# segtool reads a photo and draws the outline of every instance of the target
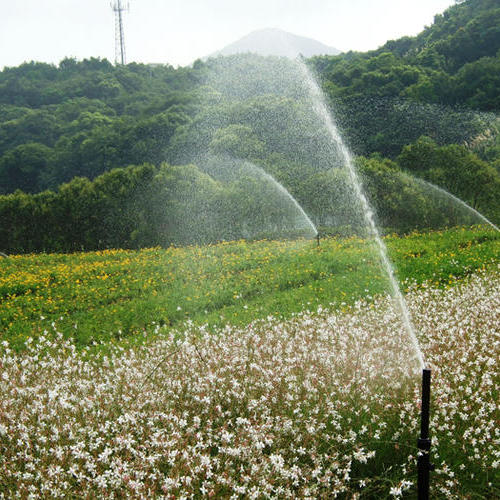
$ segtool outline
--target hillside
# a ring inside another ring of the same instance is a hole
[[[209,57],[224,56],[239,54],[252,53],[264,56],[280,56],[294,58],[301,55],[307,58],[320,55],[335,55],[340,53],[339,50],[307,37],[299,36],[277,29],[269,28],[252,32],[235,42],[210,55]]]
[[[289,59],[246,54],[197,61],[189,68],[135,64],[116,66],[98,59],[79,61],[67,58],[57,66],[33,62],[0,71],[0,196],[0,227],[3,250],[18,252],[118,246],[131,247],[176,244],[251,236],[260,223],[245,223],[245,214],[254,214],[257,206],[266,207],[265,213],[273,213],[254,189],[261,181],[217,175],[227,156],[247,162],[273,175],[299,202],[317,225],[335,234],[350,234],[357,231],[347,182],[326,135],[303,93],[303,82]],[[312,57],[307,63],[316,73],[345,138],[356,155],[369,194],[385,229],[405,232],[415,228],[440,227],[435,202],[428,199],[419,186],[405,177],[406,172],[441,186],[500,223],[500,128],[497,116],[500,106],[500,10],[494,0],[469,0],[451,7],[420,35],[388,42],[376,51]],[[227,208],[245,197],[249,198],[238,211]],[[219,157],[217,169],[205,156]],[[458,218],[443,215],[445,226]],[[190,231],[175,229],[190,221]],[[147,206],[155,199],[159,206]]]
[[[396,157],[404,145],[414,141],[421,135],[428,135],[441,144],[471,142],[486,129],[497,135],[498,123],[496,116],[500,107],[500,6],[496,0],[468,0],[455,5],[436,17],[434,23],[417,36],[390,41],[377,50],[365,53],[348,53],[333,57],[313,57],[313,66],[322,80],[325,91],[340,109],[341,125],[358,152],[368,154],[375,151],[390,157]],[[478,123],[481,119],[485,121],[479,128],[469,127],[472,122]],[[451,110],[460,110],[466,114],[452,116]],[[440,123],[433,131],[428,122]],[[405,123],[409,114],[412,118],[411,125]],[[451,128],[448,119],[455,123]]]

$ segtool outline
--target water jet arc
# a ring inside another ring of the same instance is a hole
[[[249,176],[254,179],[263,181],[266,184],[271,186],[275,192],[272,196],[279,196],[283,203],[286,203],[297,217],[295,221],[297,225],[296,229],[301,229],[307,232],[307,238],[313,238],[317,237],[318,231],[315,225],[302,207],[290,192],[270,174],[260,167],[248,160],[229,155],[207,155],[196,160],[196,163],[200,165],[202,170],[213,178],[224,183],[232,181],[238,181],[243,176]]]
[[[280,184],[276,179],[259,167],[252,164],[252,166],[260,172],[262,176],[274,184],[282,194],[284,194],[293,204],[311,228],[313,232],[313,237],[317,238],[319,234],[317,229],[315,225],[298,202],[285,187]]]
[[[376,243],[383,268],[388,276],[393,298],[399,309],[408,337],[412,344],[420,369],[425,369],[425,363],[411,319],[409,311],[396,279],[395,272],[388,256],[388,252],[375,222],[374,213],[365,194],[351,154],[341,136],[337,125],[327,107],[321,90],[318,84],[311,74],[305,63],[300,58],[295,61],[299,70],[302,74],[309,93],[313,110],[322,121],[331,139],[338,149],[341,156],[342,162],[345,166],[357,199],[361,205],[365,222],[369,233]]]
[[[430,182],[416,177],[412,177],[415,181],[440,193],[450,198],[455,202],[469,211],[474,215],[484,222],[489,225],[498,232],[500,232],[500,228],[499,228],[487,218],[477,210],[472,207],[464,201],[446,190]]]

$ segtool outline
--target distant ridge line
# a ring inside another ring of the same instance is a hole
[[[317,55],[339,55],[341,51],[311,38],[297,35],[279,29],[269,28],[254,31],[204,58],[205,60],[212,57],[249,53],[253,53],[264,56],[281,56],[294,58],[301,54],[305,57],[311,57]]]

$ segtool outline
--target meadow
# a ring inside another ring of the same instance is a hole
[[[331,498],[415,498],[419,392],[419,379],[415,369],[415,356],[391,301],[384,296],[357,302],[346,312],[318,308],[313,312],[302,312],[285,321],[270,317],[240,328],[228,325],[214,332],[193,324],[178,332],[155,326],[148,330],[157,340],[129,349],[111,345],[107,354],[82,356],[71,340],[63,338],[55,323],[35,340],[28,340],[22,354],[15,351],[4,340],[0,363],[0,498]],[[432,460],[437,468],[431,475],[431,498],[491,499],[500,497],[498,405],[500,334],[500,268],[491,267],[478,272],[452,287],[439,288],[429,284],[413,285],[406,295],[427,363],[433,374],[431,414]]]
[[[319,306],[345,309],[359,299],[387,293],[389,287],[373,245],[357,238],[339,239],[323,239],[319,247],[312,241],[288,241],[226,242],[210,246],[160,249],[156,248],[138,251],[110,250],[89,253],[22,255],[0,259],[0,337],[16,349],[22,349],[27,338],[40,336],[54,322],[66,338],[73,338],[76,346],[83,347],[96,343],[118,342],[123,345],[140,341],[151,325],[179,327],[188,320],[196,324],[207,324],[212,328],[227,324],[240,326],[271,315],[284,319],[305,309],[315,310]],[[495,232],[482,227],[419,234],[415,233],[405,237],[387,236],[385,240],[403,290],[414,284],[448,286],[474,272],[500,261],[500,239]]]
[[[371,244],[356,238],[320,241],[287,241],[229,242],[211,246],[128,251],[114,250],[92,253],[13,256],[0,260],[1,322],[0,361],[0,498],[415,498],[420,391],[418,362]],[[437,468],[431,477],[431,498],[499,499],[500,495],[498,472],[500,464],[499,395],[500,315],[500,238],[492,230],[477,227],[385,238],[413,319],[425,359],[433,374],[431,414],[432,459]]]

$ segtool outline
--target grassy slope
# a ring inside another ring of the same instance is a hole
[[[45,329],[48,321],[57,321],[59,330],[76,338],[78,344],[86,345],[94,340],[113,341],[133,338],[153,322],[175,326],[188,319],[212,325],[226,323],[245,324],[270,314],[288,316],[304,309],[333,303],[340,307],[346,306],[358,298],[385,292],[389,288],[372,245],[357,239],[337,240],[323,240],[319,249],[314,242],[235,242],[205,247],[154,249],[139,251],[110,251],[68,255],[17,256],[0,260],[0,337],[20,347],[27,338]],[[425,234],[415,234],[405,238],[389,237],[386,242],[404,289],[408,280],[420,283],[426,281],[446,285],[494,262],[500,261],[500,236],[485,228],[470,230],[459,229]]]

